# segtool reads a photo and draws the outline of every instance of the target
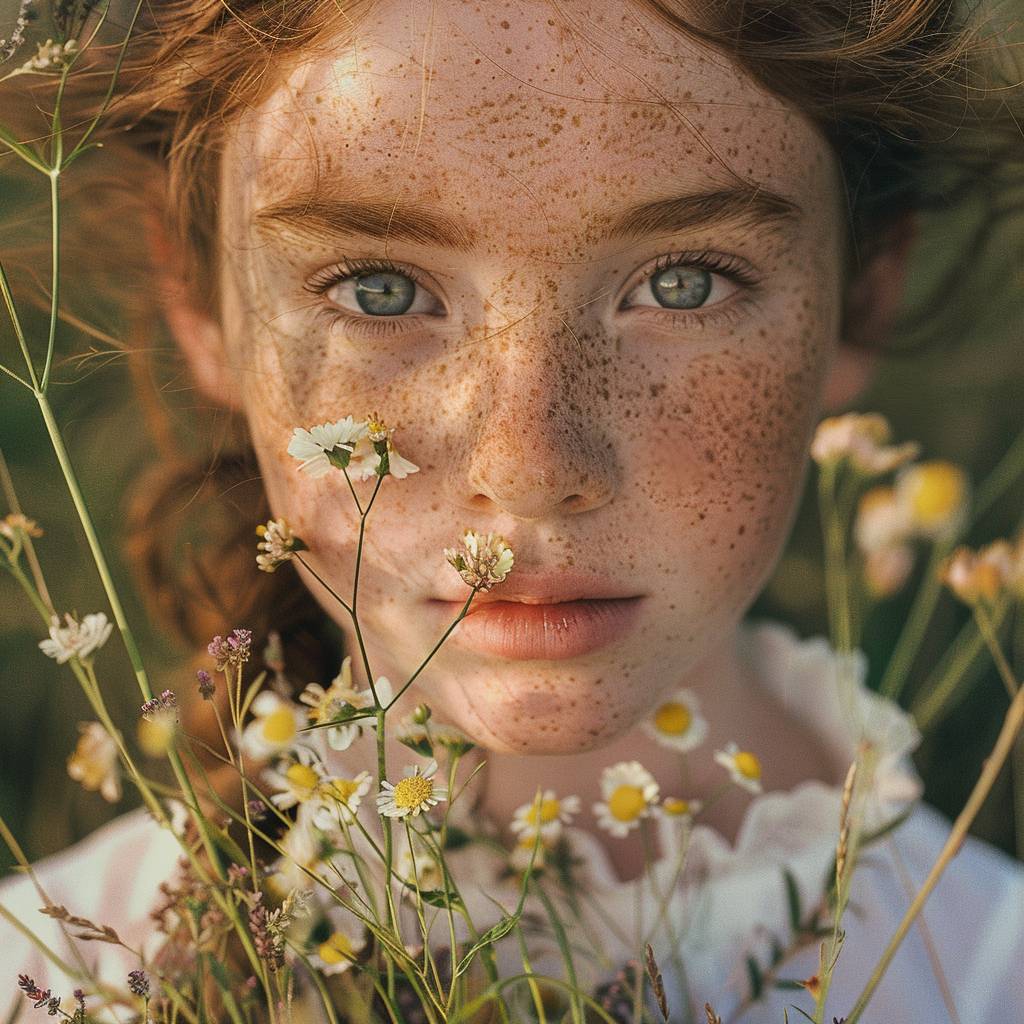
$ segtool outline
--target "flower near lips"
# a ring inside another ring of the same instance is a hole
[[[318,478],[327,474],[331,468],[346,469],[350,464],[357,442],[366,436],[367,430],[366,424],[355,420],[350,416],[344,419],[307,428],[295,427],[287,449],[288,454],[300,461],[299,470],[314,478]]]
[[[496,584],[503,582],[513,567],[514,557],[512,550],[501,537],[492,533],[482,535],[467,529],[463,537],[461,550],[445,549],[446,560],[454,567],[466,584],[476,590],[489,590]]]
[[[708,729],[708,722],[700,713],[699,699],[691,690],[681,689],[657,707],[652,717],[643,724],[644,731],[662,745],[683,752],[689,751],[700,745],[706,737]]]
[[[759,759],[752,752],[740,749],[736,743],[730,741],[724,750],[715,752],[714,760],[727,769],[734,783],[752,793],[757,794],[762,793],[762,767]]]
[[[278,517],[256,527],[256,532],[260,539],[256,546],[260,553],[256,556],[257,565],[261,571],[274,572],[278,566],[292,559],[297,551],[307,550],[305,543],[295,535],[286,519]]]
[[[103,645],[111,634],[113,627],[103,612],[87,614],[79,623],[71,614],[65,613],[65,624],[61,625],[59,618],[55,615],[51,620],[48,639],[39,642],[38,646],[42,652],[62,665],[74,657],[84,661]]]
[[[78,723],[81,734],[75,750],[68,759],[67,768],[69,776],[89,791],[98,791],[105,800],[112,803],[120,800],[122,794],[117,745],[99,722]]]
[[[532,801],[521,806],[515,810],[509,829],[519,837],[519,843],[532,847],[534,838],[539,833],[545,843],[554,842],[561,834],[564,827],[571,824],[573,816],[578,813],[580,802],[578,796],[567,796],[560,799],[553,790],[545,790]]]
[[[434,778],[438,766],[436,761],[431,760],[423,770],[419,765],[406,767],[405,777],[393,785],[385,779],[376,800],[379,813],[385,817],[399,818],[418,815],[448,798],[446,788],[435,783]]]
[[[367,433],[366,438],[377,460],[365,456],[361,461],[362,475],[392,476],[398,479],[403,479],[410,474],[418,471],[419,467],[403,457],[395,450],[392,439],[394,428],[388,427],[375,412],[366,421]],[[366,465],[370,465],[370,472],[366,473]]]
[[[300,730],[306,726],[306,716],[301,707],[266,689],[255,697],[251,708],[254,718],[244,729],[241,739],[242,750],[245,754],[261,760],[281,753],[296,745],[300,737]]]
[[[896,499],[903,506],[912,529],[919,536],[935,540],[942,539],[956,533],[963,524],[968,510],[969,487],[967,477],[961,468],[947,461],[936,460],[908,466],[899,473],[895,483]]]
[[[659,786],[653,776],[636,761],[618,763],[603,770],[600,783],[603,800],[592,806],[600,826],[616,837],[623,838],[632,830],[638,827],[642,819],[648,817],[659,798]]]
[[[811,457],[821,466],[834,466],[848,462],[853,468],[866,475],[882,475],[916,458],[920,450],[916,443],[910,442],[899,445],[890,445],[891,429],[886,417],[873,413],[865,414],[849,413],[841,416],[826,418],[818,426],[810,448]]]

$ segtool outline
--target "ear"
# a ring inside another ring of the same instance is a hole
[[[189,286],[185,259],[180,247],[172,238],[160,216],[154,212],[146,220],[145,233],[159,301],[165,322],[184,356],[194,382],[203,395],[218,404],[237,411],[241,406],[235,375],[230,372],[220,323],[198,302],[193,289]]]
[[[851,404],[871,383],[886,340],[890,335],[904,296],[908,258],[918,227],[915,213],[911,211],[896,217],[877,239],[871,253],[846,289],[840,343],[824,388],[823,404],[826,412],[834,412]]]

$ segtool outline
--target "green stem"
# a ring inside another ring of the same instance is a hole
[[[2,262],[0,262],[0,289],[8,315],[10,319],[24,359],[28,370],[32,388],[35,394],[40,391],[38,380],[35,369],[14,300],[13,294]]]

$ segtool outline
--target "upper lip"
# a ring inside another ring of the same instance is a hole
[[[527,604],[554,604],[577,600],[600,599],[624,599],[643,596],[620,582],[599,576],[575,571],[533,570],[513,568],[506,581],[496,585],[491,591],[481,591],[473,598],[473,604],[500,602],[515,602]],[[435,600],[457,603],[464,603],[468,595],[465,587],[458,591],[447,582]]]

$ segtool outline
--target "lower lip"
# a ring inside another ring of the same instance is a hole
[[[461,647],[483,654],[515,660],[557,660],[582,656],[620,641],[634,625],[642,598],[580,600],[548,604],[529,604],[501,601],[484,603],[473,608],[454,630],[451,641]],[[437,601],[435,605],[450,610],[453,619],[461,609],[461,605]]]

